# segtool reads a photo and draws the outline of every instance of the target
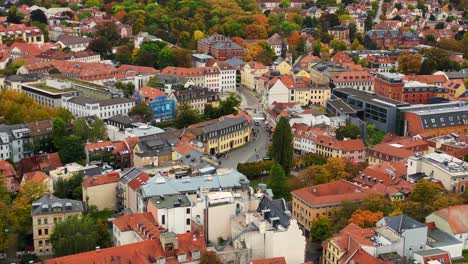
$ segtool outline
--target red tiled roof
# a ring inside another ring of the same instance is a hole
[[[107,184],[112,183],[117,183],[119,178],[119,173],[113,172],[112,173],[96,176],[92,176],[85,179],[82,184],[83,187],[87,188],[95,186]]]
[[[399,162],[386,162],[367,167],[362,172],[362,174],[355,177],[354,181],[367,186],[371,187],[377,184],[381,180],[385,186],[392,185],[397,185],[401,181],[403,181],[402,177],[406,176],[407,170],[406,165],[406,161],[401,161]],[[375,177],[376,181],[373,180]]]
[[[184,78],[194,77],[203,76],[205,75],[205,71],[203,67],[197,68],[186,68],[169,66],[165,68],[161,71],[162,76],[163,75],[167,75],[179,77]]]
[[[32,180],[37,183],[41,183],[48,179],[49,177],[49,176],[41,171],[36,171],[32,172],[26,173],[23,175],[23,180],[27,181]]]
[[[132,230],[136,232],[143,240],[147,237],[151,237],[151,239],[159,238],[160,231],[165,230],[161,227],[159,227],[157,222],[154,218],[150,212],[146,212],[144,213],[137,213],[125,214],[116,218],[112,221],[115,226],[122,232],[130,231]],[[145,233],[141,233],[141,229],[145,229],[147,231]],[[146,236],[147,233],[149,233],[149,236]]]
[[[454,234],[468,233],[468,204],[463,205],[459,205],[446,208],[434,212],[434,214],[446,220]]]
[[[416,81],[424,83],[433,84],[441,84],[446,82],[447,80],[447,78],[443,75],[407,75],[403,76],[403,78],[404,81]]]
[[[349,63],[355,64],[352,58],[349,55],[342,51],[338,51],[330,60],[338,64]]]
[[[21,52],[31,56],[39,55],[42,51],[40,47],[35,44],[29,43],[18,42],[14,42],[9,48],[10,52],[11,51],[16,48],[17,49]]]
[[[150,99],[148,100],[152,100],[157,97],[162,97],[166,96],[166,94],[160,90],[156,88],[154,88],[147,86],[143,86],[139,91],[144,97]]]
[[[373,81],[373,77],[365,70],[354,70],[356,71],[351,71],[337,72],[335,75],[331,76],[331,80],[332,78],[334,82],[358,82],[369,81]]]
[[[361,187],[345,180],[338,180],[329,183],[306,187],[292,191],[293,196],[299,197],[303,201],[312,206],[322,206],[326,204],[339,204],[345,201],[358,201],[362,200],[370,194],[373,193],[369,190]]]
[[[275,257],[275,258],[257,259],[251,261],[251,264],[286,264],[285,258],[283,257]]]
[[[366,150],[366,148],[362,140],[361,139],[347,140],[340,141],[335,138],[328,136],[324,135],[320,135],[322,136],[317,137],[316,144],[319,145],[334,149],[346,151],[345,152],[357,151],[361,150],[362,151]]]
[[[49,264],[92,264],[96,263],[109,264],[118,262],[119,263],[125,263],[144,264],[153,263],[157,259],[164,256],[164,252],[159,240],[148,240],[140,242],[125,245],[102,249],[98,251],[91,251],[67,256],[45,260],[44,263]]]
[[[0,160],[0,174],[4,176],[5,177],[9,177],[16,176],[16,172],[13,166],[13,165],[8,162],[4,160]]]
[[[150,177],[147,173],[143,172],[128,183],[128,185],[131,189],[135,190],[142,185],[147,182],[150,178]]]
[[[307,88],[309,87],[311,83],[311,79],[304,77],[299,77],[292,75],[282,75],[280,78],[281,82],[289,89],[296,89],[303,88]]]
[[[371,148],[371,150],[394,157],[405,159],[411,156],[415,153],[424,151],[428,149],[428,144],[426,141],[413,137],[415,138],[399,138],[395,140],[389,142],[378,144]]]

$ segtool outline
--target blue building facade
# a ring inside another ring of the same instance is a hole
[[[151,101],[149,103],[150,108],[153,110],[154,116],[153,118],[157,121],[172,119],[175,117],[175,100],[166,96],[158,96],[160,97],[156,97]]]

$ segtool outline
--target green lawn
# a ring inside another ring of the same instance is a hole
[[[468,261],[468,250],[464,250],[466,251],[463,251],[464,262],[467,263]]]

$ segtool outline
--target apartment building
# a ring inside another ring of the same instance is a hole
[[[70,88],[63,88],[59,89],[52,87],[48,86],[47,83],[25,83],[21,85],[21,91],[30,97],[39,104],[47,106],[53,108],[57,108],[62,107],[62,101],[64,97],[71,97],[80,95],[78,91]]]
[[[135,104],[135,102],[129,99],[125,98],[117,98],[102,100],[98,100],[88,97],[81,96],[71,97],[72,98],[67,97],[62,99],[62,107],[68,110],[77,117],[94,116],[103,119],[111,117],[118,114],[127,115],[128,113]]]
[[[5,160],[10,159],[14,162],[19,162],[23,158],[28,157],[32,154],[32,150],[28,147],[31,141],[31,130],[27,126],[23,124],[11,125],[0,124],[0,160]]]
[[[359,91],[363,91],[369,93],[374,93],[374,77],[370,75],[369,71],[363,70],[356,70],[354,71],[348,71],[334,72],[330,74],[330,85],[334,88],[351,88]]]
[[[193,134],[196,140],[202,143],[205,153],[214,154],[224,153],[231,150],[242,146],[249,142],[251,138],[251,133],[252,125],[250,116],[242,112],[236,116],[230,115],[189,126],[188,131]]]
[[[426,141],[419,137],[415,136],[416,137],[401,138],[393,140],[389,142],[381,143],[374,146],[368,150],[368,161],[371,165],[384,163],[385,162],[395,162],[405,160],[416,153],[424,153],[428,152],[428,147],[429,145]]]
[[[261,76],[269,71],[268,67],[261,63],[262,62],[250,61],[242,67],[240,71],[241,77],[241,84],[249,89],[254,90],[256,90],[257,81]]]
[[[308,231],[313,220],[319,217],[330,217],[335,214],[339,210],[341,203],[346,201],[353,202],[360,201],[366,198],[371,193],[368,189],[364,188],[345,180],[338,180],[333,182],[298,189],[291,192],[292,198],[292,216],[296,218],[299,224],[304,230]]]
[[[440,181],[446,190],[456,193],[463,194],[468,186],[468,163],[449,155],[441,153],[431,153],[426,155],[416,154],[408,158],[408,175],[419,173],[424,173],[427,177]]]
[[[299,77],[292,75],[282,75],[281,77],[273,79],[270,83],[269,88],[267,92],[265,101],[266,105],[270,105],[275,102],[282,103],[296,102],[304,106],[307,106],[312,104],[317,105],[325,106],[327,101],[330,97],[331,92],[328,85],[317,83],[306,77]]]
[[[88,177],[83,181],[82,186],[82,201],[88,206],[96,206],[99,211],[106,209],[113,211],[117,209],[117,194],[116,192],[118,185],[119,172],[113,172],[107,174],[99,175]]]
[[[82,202],[74,200],[57,198],[51,194],[46,194],[32,203],[32,209],[31,213],[32,217],[34,248],[34,250],[36,255],[49,255],[53,254],[53,249],[50,240],[50,236],[53,232],[55,224],[62,221],[66,218],[75,216],[79,218],[84,210]]]
[[[366,162],[367,156],[367,152],[366,147],[361,139],[347,140],[340,141],[335,138],[325,135],[317,136],[315,143],[315,153],[327,157],[336,157],[351,161],[358,162]]]
[[[208,66],[196,68],[191,68],[175,67],[169,66],[163,69],[160,74],[163,78],[167,78],[172,77],[183,81],[187,85],[194,85],[208,88],[209,90],[222,93],[235,91],[236,83],[236,71],[226,63],[220,63],[214,63],[213,66]]]
[[[38,27],[34,26],[29,27],[21,24],[12,24],[7,27],[0,27],[0,44],[5,44],[5,41],[10,40],[21,39],[27,43],[31,43],[44,44],[44,35]]]
[[[210,105],[213,107],[217,107],[220,100],[219,93],[216,92],[204,87],[199,86],[195,86],[191,85],[186,89],[182,89],[174,91],[171,95],[172,98],[174,98],[177,105],[187,104],[193,109],[197,110],[200,115],[204,113],[206,105]]]

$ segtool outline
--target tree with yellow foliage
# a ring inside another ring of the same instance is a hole
[[[204,38],[204,34],[203,32],[199,30],[195,30],[193,34],[194,40],[196,41],[200,40]]]
[[[374,227],[376,222],[382,218],[383,217],[383,213],[379,211],[380,212],[374,212],[367,210],[366,210],[359,209],[354,212],[349,220],[350,223],[353,223],[363,228]]]

